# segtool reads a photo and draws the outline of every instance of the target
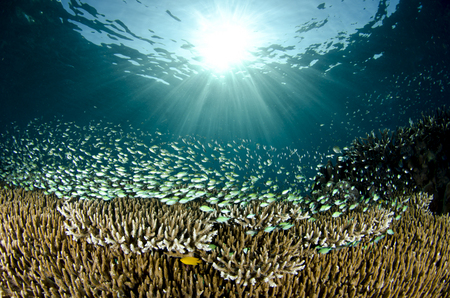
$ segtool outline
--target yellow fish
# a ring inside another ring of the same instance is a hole
[[[181,262],[187,265],[191,265],[196,266],[196,265],[201,263],[201,260],[197,258],[193,257],[184,257],[180,259]]]

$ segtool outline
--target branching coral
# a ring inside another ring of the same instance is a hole
[[[182,254],[192,253],[197,250],[210,251],[209,243],[218,232],[212,229],[213,224],[209,221],[211,216],[198,210],[189,210],[180,205],[172,207],[163,204],[156,200],[140,199],[132,199],[120,198],[110,202],[96,201],[81,201],[65,202],[58,210],[66,219],[65,225],[67,235],[72,236],[74,240],[85,238],[87,242],[104,246],[109,245],[114,249],[121,249],[127,254],[131,252],[138,253],[144,253],[150,250],[159,249]]]
[[[73,211],[53,196],[47,196],[40,192],[0,189],[0,196],[0,290],[3,297],[135,297],[148,295],[154,297],[257,297],[263,295],[275,297],[313,297],[324,294],[342,297],[380,297],[387,296],[448,297],[450,273],[450,222],[447,216],[436,216],[426,211],[428,204],[419,204],[431,200],[426,194],[408,196],[399,200],[408,202],[408,208],[400,220],[390,223],[393,235],[380,240],[377,244],[371,243],[371,237],[362,237],[360,246],[338,246],[356,239],[367,230],[374,234],[381,233],[392,217],[388,211],[376,208],[361,211],[356,209],[338,218],[329,217],[332,210],[315,216],[316,220],[302,219],[294,221],[295,225],[286,230],[279,228],[269,233],[260,230],[253,236],[246,233],[246,228],[238,224],[213,224],[212,229],[219,231],[211,242],[217,247],[210,252],[193,246],[194,253],[204,261],[195,267],[188,267],[158,247],[144,252],[127,254],[113,244],[98,245],[89,238],[90,231],[104,231],[98,227],[88,230],[89,217],[76,209],[82,206],[104,217],[101,223],[117,222],[123,212],[142,211],[144,203],[126,204],[121,201],[106,203],[102,208],[86,201],[72,207]],[[75,240],[67,234],[63,216],[57,208],[78,218],[76,222],[85,224],[84,229],[71,230],[82,236]],[[125,228],[116,228],[117,234],[127,240],[121,244],[131,245],[137,241],[132,235],[139,235],[139,228],[133,233],[133,224],[127,224]],[[154,212],[172,219],[174,214],[182,215],[173,206],[164,211],[156,204]],[[209,216],[199,212],[197,203],[183,205],[193,215],[208,220]],[[315,243],[319,244],[326,238],[323,244],[339,248],[324,254],[316,253]],[[119,205],[109,210],[111,203]]]
[[[241,207],[237,204],[230,207],[227,216],[232,219],[233,224],[236,224],[251,230],[261,230],[271,226],[275,226],[282,222],[295,221],[311,218],[308,212],[303,212],[301,208],[291,203],[273,203],[268,206],[264,207],[261,206],[261,201],[252,201],[244,207]],[[216,209],[213,216],[217,216],[220,214],[220,210]]]
[[[247,227],[260,227],[258,218],[252,223],[236,221],[237,225],[232,225],[220,228],[218,236],[213,242],[217,247],[212,254],[201,253],[202,257],[205,261],[213,263],[214,268],[220,271],[223,278],[227,280],[233,280],[242,286],[253,285],[263,282],[267,283],[272,287],[280,285],[279,279],[286,274],[297,275],[304,267],[305,260],[312,256],[316,248],[325,247],[336,248],[345,246],[384,233],[391,223],[393,213],[383,209],[373,208],[366,212],[354,211],[341,218],[333,218],[328,214],[319,215],[315,221],[309,221],[304,218],[299,218],[293,222],[293,227],[286,230],[279,228],[271,232],[260,231],[255,233],[248,233]],[[278,208],[274,207],[265,212],[260,212],[265,224],[277,224],[278,220],[270,220],[271,215],[276,217],[280,214],[298,214],[298,209],[290,208],[286,205]],[[241,218],[245,219],[247,214],[259,209],[256,205],[243,209]],[[290,217],[283,217],[284,221]],[[284,212],[276,212],[277,209]]]
[[[423,115],[422,119],[408,127],[401,127],[394,131],[385,130],[368,134],[365,138],[355,139],[350,147],[333,167],[330,161],[316,178],[315,190],[321,192],[329,182],[336,183],[344,180],[366,197],[381,196],[386,200],[395,199],[399,192],[403,192],[407,190],[422,191],[427,191],[430,195],[434,195],[434,201],[430,207],[433,212],[443,213],[445,187],[449,180],[449,164],[450,148],[444,140],[450,139],[450,109],[444,107],[440,109],[432,116]]]
[[[203,254],[203,258],[208,262],[212,263],[214,268],[220,272],[222,278],[226,280],[233,280],[241,286],[254,285],[261,282],[266,283],[273,287],[277,285],[276,280],[282,277],[286,274],[291,274],[295,275],[304,268],[304,259],[313,252],[303,247],[301,239],[296,239],[289,233],[269,233],[261,232],[252,237],[244,232],[246,231],[240,226],[229,226],[221,229],[217,240],[216,241],[217,247],[212,254]]]

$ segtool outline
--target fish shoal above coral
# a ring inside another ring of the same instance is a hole
[[[409,127],[399,127],[395,132],[386,129],[378,133],[372,132],[364,137],[355,139],[350,147],[339,158],[335,165],[330,161],[321,169],[315,180],[313,196],[317,197],[324,193],[329,193],[333,188],[335,184],[344,181],[359,194],[368,197],[381,197],[386,200],[395,199],[395,193],[408,190],[423,191],[434,197],[429,209],[439,214],[450,212],[450,146],[448,140],[450,140],[450,109],[444,107],[437,110],[434,115],[423,115],[421,119],[415,123],[411,122]]]

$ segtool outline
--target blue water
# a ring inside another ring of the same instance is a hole
[[[99,1],[9,1],[2,4],[1,14],[0,131],[12,124],[23,127],[34,118],[72,120],[81,125],[101,120],[133,127],[150,133],[157,130],[176,137],[190,135],[227,142],[237,139],[247,139],[281,148],[287,145],[313,157],[315,153],[330,154],[333,146],[349,146],[352,140],[374,130],[403,126],[449,102],[448,50],[450,45],[448,20],[450,8],[445,1],[328,1],[320,3],[313,1],[260,1]],[[216,54],[231,43],[245,43],[244,58],[221,68],[209,61],[204,51],[210,41],[216,38],[220,46],[212,51]],[[249,34],[243,39],[238,39],[238,32],[222,45],[223,26],[236,26]]]

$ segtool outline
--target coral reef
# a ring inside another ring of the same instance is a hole
[[[221,272],[221,277],[227,280],[235,280],[237,284],[242,284],[243,286],[252,285],[262,282],[268,283],[272,287],[279,285],[278,279],[282,278],[287,274],[297,275],[300,270],[304,269],[304,262],[314,254],[316,248],[336,248],[348,246],[364,239],[370,239],[369,235],[381,235],[388,227],[392,220],[392,213],[379,209],[374,209],[367,213],[352,212],[341,218],[333,218],[328,214],[323,214],[313,221],[309,221],[304,219],[294,222],[294,226],[286,230],[279,230],[275,232],[266,232],[250,233],[239,225],[220,228],[218,237],[213,241],[217,247],[211,254],[202,254],[203,259],[209,263],[213,263],[213,267]]]
[[[134,245],[144,233],[134,232],[132,222],[149,225],[153,212],[182,224],[184,216],[175,206],[165,206],[158,202],[149,203],[155,210],[144,211],[142,201],[138,199],[128,200],[126,204],[120,199],[98,205],[89,201],[77,203],[58,200],[54,195],[45,195],[40,191],[27,192],[20,189],[0,189],[0,219],[2,223],[0,231],[0,290],[2,297],[241,297],[433,297],[449,297],[450,259],[450,219],[446,216],[436,216],[427,211],[430,198],[426,195],[410,195],[401,201],[407,201],[408,207],[401,219],[391,223],[392,235],[375,238],[363,237],[359,245],[345,245],[325,254],[317,252],[311,243],[320,243],[324,236],[333,240],[333,234],[350,235],[373,226],[375,230],[384,227],[380,221],[392,219],[388,211],[376,208],[361,212],[356,208],[350,213],[338,218],[329,217],[332,210],[316,215],[316,220],[300,219],[289,229],[278,228],[270,232],[258,230],[256,234],[249,235],[244,225],[212,222],[210,216],[198,211],[199,203],[191,202],[183,206],[195,220],[202,219],[201,227],[211,226],[212,232],[217,231],[210,244],[211,251],[205,250],[189,241],[195,255],[203,260],[197,267],[185,265],[168,250],[170,246],[133,252],[113,243],[101,243],[101,239],[114,228],[127,246]],[[192,229],[188,231],[179,230],[175,235],[180,238],[194,235]],[[83,223],[95,226],[91,229],[77,226]],[[258,206],[247,208],[250,213]],[[165,225],[165,220],[158,219],[160,224]],[[126,217],[127,211],[135,217]],[[66,214],[66,218],[57,209]],[[203,244],[209,241],[199,240]]]
[[[351,145],[338,160],[334,167],[330,160],[316,178],[315,190],[321,193],[328,183],[337,183],[346,181],[362,195],[367,197],[380,196],[387,200],[395,198],[397,193],[407,190],[424,191],[435,197],[430,207],[433,212],[446,213],[450,211],[448,198],[445,194],[450,175],[450,148],[446,140],[450,140],[450,109],[444,107],[440,109],[432,116],[424,116],[416,123],[411,124],[410,127],[401,127],[394,131],[385,130],[376,135],[373,131],[364,138],[355,139]]]
[[[302,213],[300,209],[291,203],[281,203],[262,208],[260,201],[253,202],[242,208],[235,204],[227,215],[235,221],[232,226],[226,227],[227,223],[220,224],[212,219],[219,214],[220,208],[210,213],[200,212],[199,207],[204,201],[192,202],[186,207],[181,205],[167,206],[157,200],[117,198],[110,201],[66,201],[56,208],[66,219],[65,224],[66,234],[76,240],[84,239],[87,243],[109,247],[114,250],[119,250],[126,254],[133,253],[145,253],[151,250],[163,250],[167,255],[179,257],[196,254],[221,272],[221,278],[235,280],[239,284],[248,285],[263,281],[272,286],[276,286],[275,278],[280,278],[285,274],[297,274],[303,267],[304,259],[313,252],[315,248],[337,248],[361,241],[364,237],[379,236],[387,230],[392,220],[393,212],[378,208],[371,208],[369,212],[353,211],[340,218],[334,218],[325,213],[315,217],[313,222],[307,221],[310,217]],[[284,225],[277,226],[280,221],[285,221]],[[208,253],[213,247],[216,249],[213,253]],[[285,232],[271,232],[277,229]],[[285,222],[291,218],[293,223]],[[212,239],[219,233],[218,239]]]
[[[66,201],[57,209],[66,218],[65,225],[67,234],[75,240],[85,237],[87,242],[103,246],[110,245],[113,249],[119,248],[126,254],[131,252],[138,253],[144,253],[150,250],[159,249],[181,254],[187,254],[199,250],[211,251],[209,244],[218,231],[212,229],[213,224],[210,222],[211,214],[207,214],[196,209],[190,210],[179,204],[172,207],[162,204],[159,200],[118,198],[107,202],[92,200],[84,200]]]

